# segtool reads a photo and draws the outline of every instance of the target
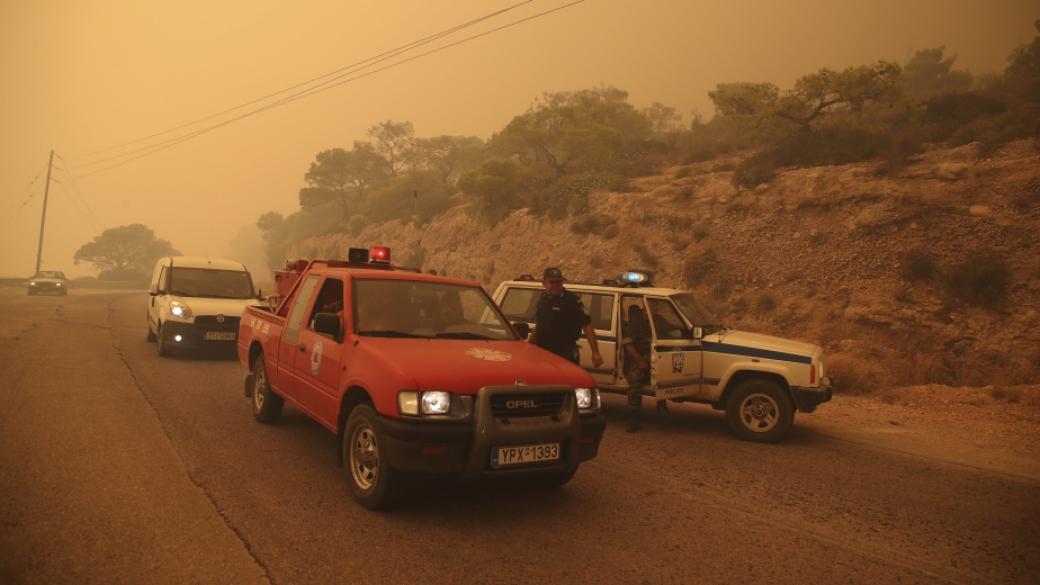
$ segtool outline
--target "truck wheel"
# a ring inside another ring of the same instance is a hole
[[[270,424],[276,422],[280,416],[284,405],[284,399],[272,391],[267,379],[265,361],[262,354],[255,359],[253,377],[252,408],[254,417],[259,423]]]
[[[793,403],[784,389],[775,382],[765,379],[751,379],[740,383],[729,396],[726,406],[726,417],[733,432],[741,439],[755,442],[774,443],[781,441],[789,432],[793,424],[795,411]]]
[[[159,357],[169,357],[173,354],[173,350],[166,341],[166,336],[164,335],[162,323],[160,322],[157,327],[157,349]]]
[[[395,471],[391,469],[376,429],[376,414],[368,404],[359,404],[352,409],[344,430],[342,447],[352,494],[359,503],[368,509],[377,509],[389,507],[396,497],[399,484]]]

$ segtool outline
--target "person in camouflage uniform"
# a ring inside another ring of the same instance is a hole
[[[629,412],[629,425],[626,432],[635,432],[641,429],[641,414],[642,390],[649,381],[650,377],[649,357],[650,359],[652,333],[644,309],[638,305],[633,305],[628,308],[628,319],[624,324],[624,335],[622,341],[624,353],[624,373],[629,386],[627,393]]]

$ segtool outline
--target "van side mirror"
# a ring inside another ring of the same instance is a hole
[[[150,290],[149,291],[149,295],[155,297],[153,296],[158,296],[159,292],[157,285]]]
[[[338,338],[341,331],[341,323],[338,315],[331,313],[317,313],[314,319],[314,329],[317,333],[334,338]]]
[[[525,322],[516,322],[512,324],[515,331],[522,339],[527,339],[530,335],[530,324]]]
[[[703,339],[704,335],[704,329],[696,325],[693,329],[693,339],[698,340]]]

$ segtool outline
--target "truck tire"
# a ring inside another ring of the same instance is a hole
[[[729,396],[726,405],[726,417],[733,432],[743,440],[766,443],[776,443],[785,438],[793,425],[795,411],[793,403],[787,392],[777,383],[771,380],[762,378],[752,378],[739,383]]]
[[[400,485],[398,474],[390,466],[376,428],[376,414],[369,404],[359,404],[352,409],[346,423],[343,435],[342,454],[352,495],[363,506],[369,509],[378,509],[390,507],[396,499]]]
[[[160,357],[169,357],[173,355],[173,350],[166,341],[166,337],[163,332],[163,327],[161,321],[157,326],[157,352]]]
[[[261,353],[255,360],[252,376],[253,381],[252,404],[253,417],[259,422],[265,424],[272,424],[278,420],[283,409],[284,399],[272,391],[267,377],[264,357]]]

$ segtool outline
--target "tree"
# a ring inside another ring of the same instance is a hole
[[[825,114],[840,107],[859,113],[867,103],[890,101],[898,97],[900,93],[898,84],[901,70],[895,63],[880,61],[873,65],[850,67],[838,73],[826,68],[797,80],[794,89],[777,101],[775,115],[795,123],[805,132],[812,131],[812,123]]]
[[[1030,44],[1021,46],[1015,49],[1008,59],[1009,63],[1004,76],[1014,89],[1030,101],[1040,102],[1040,34],[1038,34]],[[1040,33],[1040,20],[1034,22],[1035,29]]]
[[[372,144],[367,142],[355,142],[352,150],[348,151],[341,148],[336,148],[318,153],[305,176],[308,186],[301,189],[299,195],[301,209],[309,210],[331,203],[338,204],[344,217],[348,217],[361,207],[369,190],[387,184],[390,171],[385,159],[377,152]]]
[[[147,279],[154,264],[160,257],[180,254],[173,247],[169,241],[156,238],[152,229],[142,224],[133,224],[108,229],[78,249],[74,256],[74,263],[87,262],[94,264],[95,268],[100,271],[98,278],[112,280],[136,280]]]
[[[454,189],[443,181],[439,173],[433,170],[426,171],[412,171],[401,175],[393,179],[388,187],[373,194],[368,210],[368,218],[379,222],[400,219],[405,223],[428,224],[434,216],[444,211],[453,204],[452,197]]]
[[[766,83],[734,82],[716,85],[716,89],[708,92],[709,97],[715,106],[717,115],[732,118],[744,117],[749,118],[755,118],[772,115],[779,97],[779,90],[775,84]]]
[[[485,144],[479,137],[452,136],[443,135],[438,137],[416,139],[414,144],[412,158],[414,164],[438,172],[444,184],[450,184],[463,173],[477,166],[484,154]]]
[[[682,122],[682,115],[678,113],[674,107],[667,106],[659,102],[654,102],[649,107],[642,109],[642,114],[646,117],[650,124],[650,131],[652,136],[657,140],[664,142],[672,143],[677,133],[683,129]]]
[[[945,46],[935,48],[919,50],[907,61],[902,70],[902,84],[906,92],[911,95],[927,97],[940,93],[968,89],[972,83],[972,75],[966,71],[952,69],[957,56],[945,57]]]
[[[492,148],[499,153],[514,156],[524,163],[546,166],[557,179],[570,172],[607,169],[637,151],[650,135],[650,121],[627,101],[628,93],[612,86],[593,89],[545,94],[525,113],[516,117],[498,134],[492,138]]]
[[[413,124],[408,121],[398,123],[391,120],[387,120],[371,127],[366,134],[375,141],[375,149],[385,157],[389,165],[389,171],[392,176],[397,176],[403,169],[406,164],[415,142]]]
[[[471,208],[474,214],[492,223],[505,218],[512,210],[522,207],[524,203],[523,196],[527,183],[520,165],[513,159],[491,159],[484,162],[477,168],[463,175],[459,181],[459,187],[471,201]]]

